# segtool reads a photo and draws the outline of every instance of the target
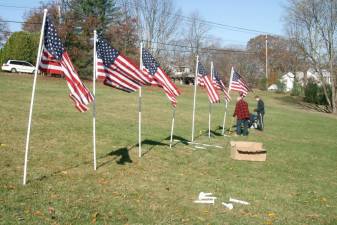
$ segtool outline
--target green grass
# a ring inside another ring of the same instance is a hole
[[[194,150],[192,146],[179,143],[171,150],[167,147],[172,112],[168,100],[158,89],[146,88],[143,92],[143,139],[147,142],[143,146],[144,156],[139,160],[136,146],[138,125],[137,100],[138,93],[126,94],[101,85],[97,85],[97,144],[98,170],[93,172],[92,153],[91,112],[82,114],[76,111],[68,96],[65,80],[39,77],[34,108],[28,171],[28,185],[22,186],[22,179],[25,139],[31,92],[32,76],[26,75],[0,74],[0,224],[173,224],[337,224],[337,117],[303,109],[282,95],[258,92],[266,103],[265,132],[251,131],[250,136],[232,138],[217,136],[211,139],[210,144],[222,145],[224,149],[212,148]],[[251,162],[231,160],[229,156],[229,140],[262,141],[267,151],[267,162]],[[192,87],[182,87],[182,95],[178,100],[175,135],[189,140],[191,136]],[[196,126],[197,142],[210,143],[204,134],[208,126],[208,106],[206,93],[199,89],[197,97]],[[199,205],[193,203],[200,191],[213,192],[218,198],[215,205]],[[229,196],[249,201],[251,206],[235,205],[232,211],[224,209],[220,202],[228,202]],[[223,105],[215,105],[213,109],[212,126],[213,130],[222,123]],[[256,106],[251,93],[249,100],[251,110]],[[229,116],[233,111],[233,102],[229,107]],[[128,155],[133,162],[127,162]]]

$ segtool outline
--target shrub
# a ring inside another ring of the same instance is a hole
[[[305,94],[304,101],[311,103],[315,103],[316,105],[318,101],[317,98],[318,88],[319,88],[316,82],[312,80],[309,80],[304,90],[304,96]]]
[[[10,37],[4,46],[1,51],[0,64],[4,63],[8,60],[11,59],[22,60],[27,61],[33,64],[35,64],[36,56],[37,54],[39,34],[38,33],[20,32],[14,32]]]
[[[315,81],[310,79],[307,84],[307,85],[304,90],[304,96],[305,94],[304,101],[311,103],[322,105],[328,105],[328,103],[326,99],[324,94],[323,87],[318,85]],[[331,100],[332,96],[331,86],[328,86],[327,89],[328,95]]]
[[[294,96],[300,96],[303,92],[303,88],[300,84],[297,79],[295,79],[293,84],[293,88],[291,92],[291,95]]]
[[[286,87],[285,83],[280,80],[278,80],[276,84],[277,86],[277,91],[278,93],[282,93],[285,92],[286,88]]]
[[[261,90],[266,90],[267,89],[266,84],[267,86],[267,80],[264,76],[264,78],[261,78],[258,83],[258,88]]]

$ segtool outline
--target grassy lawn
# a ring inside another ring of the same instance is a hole
[[[197,98],[196,125],[197,142],[223,146],[223,149],[211,147],[202,150],[178,141],[172,150],[167,147],[172,113],[170,104],[162,92],[155,88],[146,88],[143,92],[143,158],[138,158],[137,138],[138,120],[137,93],[126,94],[101,85],[97,85],[97,144],[98,170],[93,172],[92,157],[92,129],[91,112],[79,114],[73,106],[64,80],[52,78],[38,78],[32,129],[28,173],[28,185],[22,186],[22,179],[25,139],[33,76],[6,74],[2,73],[0,79],[0,224],[168,224],[331,224],[337,224],[337,117],[303,109],[283,95],[258,92],[266,103],[265,132],[251,131],[249,137],[230,137],[215,136],[209,141],[205,133],[208,127],[208,105],[206,93],[199,88]],[[229,156],[229,140],[262,141],[268,153],[266,162],[232,161]],[[191,139],[192,87],[182,87],[182,95],[178,99],[175,134],[177,139]],[[200,191],[213,193],[219,198],[214,205],[202,205],[193,203]],[[213,106],[212,129],[216,129],[222,122],[223,104]],[[229,196],[248,201],[251,205],[235,205],[233,210],[226,210],[220,202],[228,202]],[[251,111],[256,105],[251,93],[248,99]],[[233,102],[229,107],[229,116],[233,111]]]

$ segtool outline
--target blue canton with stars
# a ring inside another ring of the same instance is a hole
[[[198,63],[198,74],[199,74],[203,76],[207,76],[207,72],[203,65],[199,62]]]
[[[239,81],[241,78],[240,74],[235,71],[234,71],[232,80],[235,81]]]
[[[220,79],[219,73],[213,68],[213,76],[216,81],[220,87],[221,89],[225,89],[224,88]]]
[[[44,35],[44,46],[51,55],[57,60],[61,60],[62,56],[62,55],[65,50],[60,38],[57,33],[55,26],[52,23],[50,17],[47,17],[45,22]]]
[[[97,56],[100,60],[101,59],[106,67],[110,67],[114,62],[119,55],[119,52],[115,49],[110,46],[104,38],[99,35],[98,34],[96,46]]]
[[[149,72],[153,77],[155,73],[156,73],[158,68],[160,65],[154,58],[147,50],[143,48],[142,51],[142,57],[143,65]]]

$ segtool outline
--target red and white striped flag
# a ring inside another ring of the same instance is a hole
[[[220,77],[219,73],[216,71],[214,67],[213,68],[213,83],[217,90],[219,90],[223,92],[224,94],[225,101],[229,102],[230,100],[231,99],[227,89],[226,88],[223,82]]]
[[[172,81],[170,78],[160,66],[160,65],[149,52],[149,51],[143,48],[142,51],[143,70],[145,74],[152,77],[152,80],[151,85],[156,85],[163,88],[166,95],[171,102],[174,107],[176,106],[177,100],[176,102],[176,97],[180,95],[180,92],[177,87]]]
[[[152,78],[145,74],[126,57],[122,55],[119,51],[109,45],[105,39],[98,34],[96,45],[96,54],[97,58],[96,62],[97,70],[97,76],[105,78],[104,84],[110,86],[114,88],[128,92],[133,92],[137,90],[142,86],[151,82]]]
[[[198,63],[198,69],[197,80],[197,84],[203,87],[206,87],[207,92],[209,100],[212,103],[218,103],[220,102],[220,98],[212,81],[212,79],[210,75],[208,74],[203,65],[199,62]]]
[[[68,86],[70,90],[69,96],[74,102],[76,107],[79,111],[84,112],[88,110],[87,104],[93,101],[93,96],[88,89],[83,83],[80,79],[77,72],[72,63],[69,56],[62,43],[50,18],[48,16],[45,21],[44,34],[44,44],[41,59],[39,65],[40,70],[47,73],[51,73],[55,74],[64,75]]]
[[[240,74],[234,70],[233,66],[231,72],[231,77],[229,89],[230,90],[241,92],[242,92],[244,96],[246,96],[249,90],[250,90],[247,83],[246,82]]]

